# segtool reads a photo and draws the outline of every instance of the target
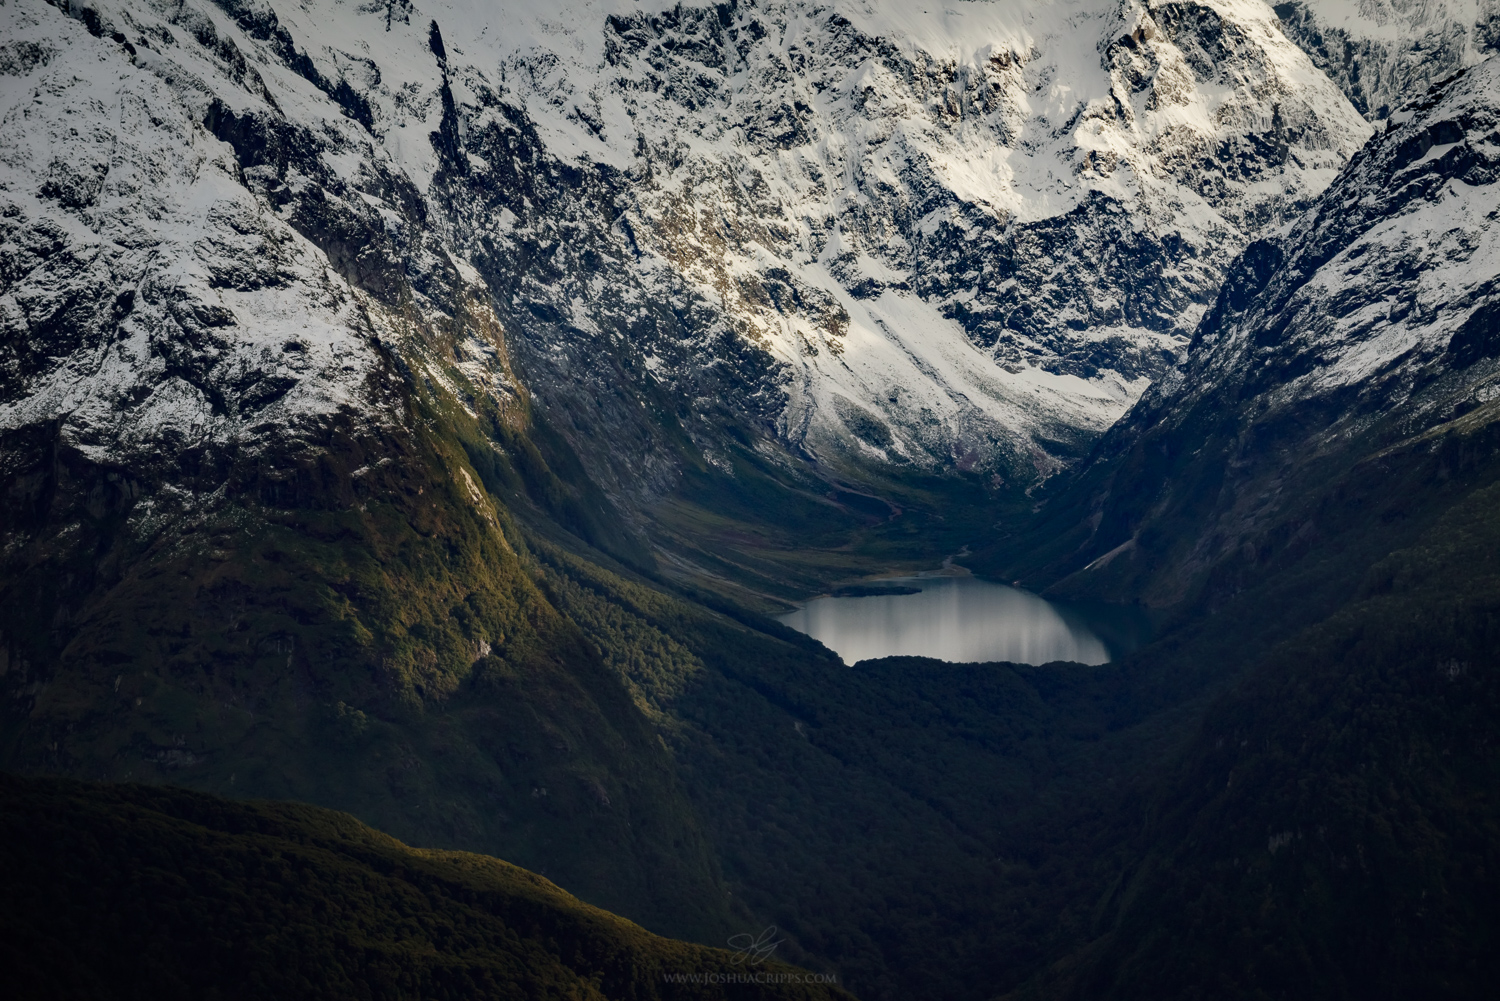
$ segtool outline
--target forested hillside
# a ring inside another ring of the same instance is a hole
[[[8,994],[31,999],[98,998],[637,998],[848,998],[810,973],[770,961],[748,969],[744,955],[666,940],[578,900],[535,875],[496,859],[458,852],[413,849],[340,813],[294,804],[244,803],[173,789],[0,776],[0,930]]]

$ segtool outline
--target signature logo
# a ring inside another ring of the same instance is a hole
[[[758,966],[765,962],[774,952],[780,942],[776,937],[778,930],[775,926],[768,926],[757,937],[747,933],[736,934],[728,939],[728,946],[737,953],[732,960],[733,965]]]

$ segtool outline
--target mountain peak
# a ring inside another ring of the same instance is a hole
[[[241,232],[268,227],[314,285],[324,261],[383,316],[411,288],[421,309],[449,314],[428,289],[451,267],[486,289],[532,387],[610,495],[638,503],[669,488],[677,458],[641,413],[648,397],[702,400],[782,448],[829,462],[994,471],[1023,483],[1045,476],[1080,454],[1155,378],[1173,367],[1232,254],[1314,196],[1362,142],[1368,128],[1258,4],[1214,2],[1191,6],[1073,0],[1046,5],[958,3],[928,10],[901,4],[752,3],[724,6],[508,3],[497,9],[226,0],[164,11],[128,0],[101,1],[82,22],[36,0],[22,0],[24,44],[59,56],[10,59],[15,86],[90,89],[68,112],[8,119],[16,219],[41,219],[41,199],[100,232],[150,215],[144,208],[94,206],[93,183],[120,142],[137,157],[213,164],[223,195],[187,198],[177,234],[247,211],[212,248],[220,271],[246,271],[197,295],[207,309],[272,316],[268,254]],[[334,329],[357,331],[339,350],[354,386],[370,375],[372,328],[400,322],[329,314]],[[645,485],[588,443],[623,421],[642,442],[628,462],[662,469],[665,480]],[[328,385],[301,379],[295,392],[324,392],[324,407],[354,405],[342,373],[311,344],[298,365],[317,359]],[[73,355],[42,345],[24,385],[89,385],[39,359]],[[236,394],[200,381],[182,383],[192,408],[229,413]],[[718,423],[686,412],[687,432],[711,464],[724,450]],[[172,202],[190,183],[167,174],[133,189]],[[634,404],[602,409],[579,373],[591,384],[618,384]],[[269,373],[284,336],[245,347]],[[25,153],[53,141],[47,129],[67,130],[67,157]],[[121,132],[127,105],[160,125]],[[26,412],[57,414],[74,405],[38,396]],[[241,349],[222,323],[212,358]],[[107,281],[142,285],[145,263]]]
[[[1455,74],[1397,112],[1306,212],[1241,254],[1197,330],[1183,370],[1159,381],[1101,441],[1081,478],[1055,500],[1058,519],[1082,519],[1069,539],[1080,547],[1053,567],[1062,576],[1083,566],[1066,587],[1136,588],[1164,605],[1182,601],[1223,562],[1263,545],[1273,553],[1316,516],[1303,508],[1352,467],[1456,426],[1455,419],[1492,413],[1500,370],[1500,342],[1495,335],[1500,276],[1500,62],[1493,58]],[[1137,552],[1144,537],[1174,552]]]

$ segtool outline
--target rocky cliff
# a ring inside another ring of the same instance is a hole
[[[1435,83],[1484,58],[1500,44],[1500,8],[1491,0],[1390,0],[1356,3],[1345,0],[1293,0],[1273,5],[1285,32],[1342,88],[1362,114],[1378,122]]]
[[[611,498],[633,509],[670,493],[681,476],[680,427],[698,460],[730,472],[728,424],[775,451],[928,469],[984,469],[1025,484],[1060,469],[1174,363],[1234,252],[1318,193],[1364,139],[1368,128],[1260,5],[1071,2],[1032,8],[966,3],[946,12],[791,4],[556,9],[519,3],[491,12],[404,5],[42,3],[8,6],[7,217],[17,255],[5,299],[14,342],[7,427],[58,420],[99,442],[155,441],[159,406],[182,410],[177,433],[232,437],[281,423],[275,415],[359,410],[378,422],[384,406],[356,399],[407,327],[459,315],[459,300],[496,315],[529,387]],[[481,336],[450,358],[499,394],[524,392]]]
[[[1136,588],[1145,599],[1172,605],[1233,561],[1267,564],[1279,553],[1305,550],[1326,529],[1313,502],[1346,475],[1364,475],[1394,457],[1439,454],[1493,421],[1496,386],[1495,298],[1500,269],[1496,208],[1500,163],[1500,65],[1490,60],[1460,74],[1392,114],[1384,127],[1306,214],[1245,251],[1198,328],[1183,372],[1161,379],[1100,443],[1087,473],[1055,502],[1060,520],[1083,516],[1065,545],[1051,550],[1053,573],[1076,572],[1068,587]]]

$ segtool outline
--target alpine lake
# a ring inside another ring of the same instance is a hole
[[[1094,665],[1106,663],[1127,653],[1149,638],[1150,628],[1143,611],[1133,608],[1053,602],[1025,590],[950,571],[940,571],[908,577],[892,578],[843,588],[809,601],[797,609],[778,618],[783,624],[818,640],[851,665],[863,660],[895,656],[920,656],[958,663],[1007,662],[1037,665],[1062,661]]]

